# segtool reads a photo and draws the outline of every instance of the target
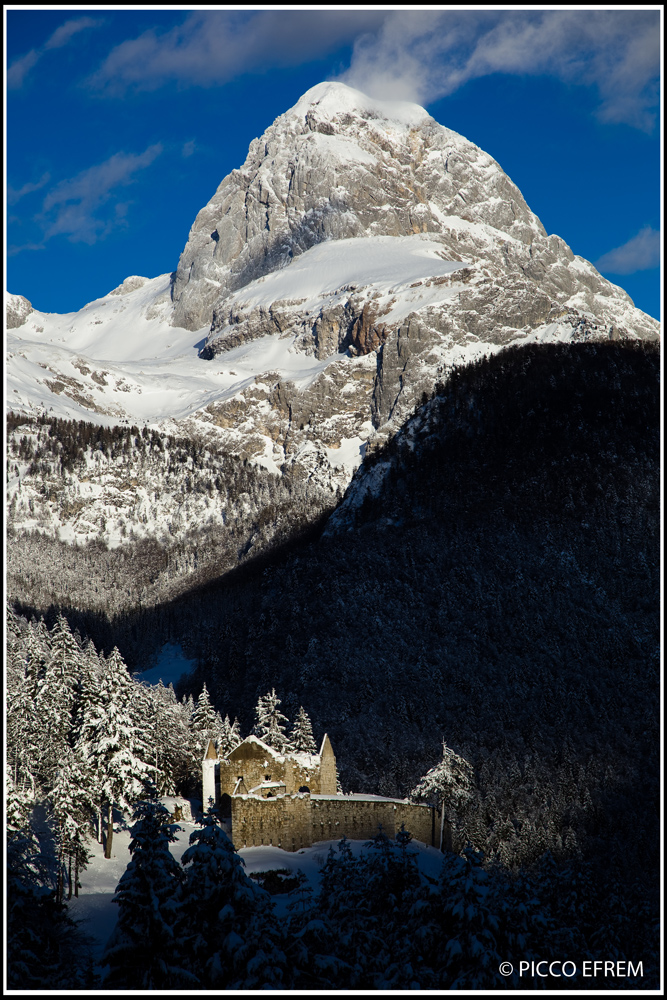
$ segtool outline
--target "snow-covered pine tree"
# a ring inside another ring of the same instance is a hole
[[[344,836],[339,843],[337,851],[331,847],[325,864],[320,872],[321,878],[315,916],[325,919],[332,931],[329,947],[329,954],[335,956],[338,964],[337,985],[344,989],[373,988],[368,971],[378,951],[383,947],[381,934],[378,933],[377,920],[371,910],[365,889],[363,874],[364,866],[363,859],[354,857],[348,840]]]
[[[202,828],[190,834],[190,847],[182,855],[182,863],[186,868],[183,914],[186,953],[190,956],[190,969],[200,976],[203,988],[256,990],[285,988],[285,957],[281,950],[279,928],[272,912],[270,896],[245,875],[243,861],[222,829],[215,811],[209,808],[202,822]]]
[[[176,839],[178,827],[171,823],[169,811],[156,800],[139,801],[135,807],[130,848],[131,860],[118,885],[113,901],[119,905],[118,922],[106,946],[102,961],[107,968],[103,978],[103,987],[111,989],[134,990],[161,990],[183,988],[198,988],[200,979],[186,970],[177,926],[182,912],[181,888],[185,878],[182,869],[171,853],[168,845]]]
[[[443,740],[443,759],[422,777],[416,787],[411,791],[410,796],[413,800],[434,803],[441,812],[443,825],[446,817],[448,824],[455,823],[473,799],[474,791],[474,776],[472,766],[463,758],[450,749]]]
[[[280,700],[276,695],[274,688],[264,696],[259,697],[256,708],[256,721],[254,729],[254,733],[264,742],[279,753],[289,752],[291,744],[285,730],[288,720],[279,710]]]
[[[23,783],[16,782],[13,777],[13,769],[9,761],[6,768],[6,822],[9,837],[18,832],[28,830],[30,826],[30,817],[34,803],[33,797]]]
[[[226,756],[237,746],[242,742],[238,719],[235,719],[234,723],[230,725],[230,720],[228,715],[226,715],[220,727],[218,750],[219,755]]]
[[[173,795],[179,790],[184,790],[191,770],[193,753],[191,748],[192,736],[189,726],[189,715],[184,705],[177,700],[172,685],[165,687],[160,680],[157,685],[147,689],[152,713],[152,737],[151,760],[153,767],[154,779],[161,795]]]
[[[461,856],[450,853],[445,854],[439,884],[441,895],[441,914],[443,947],[440,968],[436,970],[439,981],[444,989],[460,989],[483,990],[504,956],[499,954],[496,947],[499,924],[498,916],[492,909],[493,899],[489,891],[489,877],[483,866],[483,856],[468,845]]]
[[[26,671],[26,661],[22,660],[8,678],[6,702],[7,750],[7,760],[12,769],[13,780],[17,784],[24,782],[29,774],[30,782],[34,784],[33,774],[41,770],[40,764],[46,752],[44,744],[44,733],[37,717],[34,696],[34,686]]]
[[[7,896],[7,980],[10,988],[16,990],[83,989],[89,961],[87,945],[63,906],[56,902],[57,862],[51,851],[43,849],[32,825],[32,803],[21,790],[15,787],[10,772],[7,776],[7,803],[8,815],[6,892]]]
[[[198,698],[190,722],[198,770],[201,766],[201,762],[208,746],[209,740],[213,739],[215,743],[219,736],[219,728],[216,718],[216,712],[211,703],[205,681],[202,690]]]
[[[308,715],[301,705],[292,730],[291,739],[292,745],[294,750],[313,754],[317,753],[317,750],[313,735],[311,721]]]
[[[111,858],[113,831],[113,806],[128,810],[142,791],[143,783],[151,771],[150,752],[134,714],[135,685],[128,673],[119,651],[115,646],[106,661],[97,702],[92,704],[82,726],[79,748],[91,765],[94,779],[97,802],[107,805],[107,830],[105,857]]]
[[[62,903],[66,884],[68,900],[74,894],[78,897],[78,876],[90,859],[86,846],[89,836],[89,819],[94,807],[91,778],[86,766],[76,753],[68,748],[58,768],[53,786],[48,795],[56,822],[59,868],[56,900]]]
[[[48,733],[48,756],[45,756],[43,780],[51,783],[53,772],[69,744],[74,721],[74,713],[83,659],[81,649],[71,632],[67,620],[63,615],[59,615],[51,636],[51,657],[46,667],[43,679],[38,684],[36,696],[36,711],[42,723],[44,733]]]

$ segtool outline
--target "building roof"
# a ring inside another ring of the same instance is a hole
[[[282,763],[289,759],[297,760],[301,766],[305,768],[316,768],[320,766],[321,759],[319,754],[313,754],[300,751],[291,751],[285,754],[281,754],[255,735],[249,735],[228,754],[226,759],[233,758],[234,753],[242,746],[248,744],[254,744],[264,752],[267,757]],[[325,733],[325,735],[322,746],[324,748],[325,742],[331,743]]]
[[[249,790],[248,794],[253,794],[257,792],[262,789],[281,788],[285,789],[286,787],[285,782],[277,781],[264,781],[256,786]]]

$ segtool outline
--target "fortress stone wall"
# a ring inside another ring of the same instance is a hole
[[[217,763],[216,800],[236,848],[271,845],[293,852],[321,841],[343,838],[368,840],[377,835],[379,827],[392,840],[403,824],[415,839],[429,845],[439,843],[439,827],[432,807],[373,795],[338,795],[335,757],[329,739],[325,735],[320,754],[279,754],[255,737],[250,737]],[[215,751],[210,743],[204,765],[204,789],[211,788],[211,762]]]

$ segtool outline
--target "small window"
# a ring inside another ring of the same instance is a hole
[[[265,779],[266,781],[270,781],[271,779],[271,775],[265,775]]]

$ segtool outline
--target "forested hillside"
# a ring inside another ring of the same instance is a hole
[[[247,724],[258,695],[274,685],[289,715],[302,703],[335,744],[344,787],[395,794],[405,792],[439,757],[441,737],[475,765],[481,792],[480,807],[470,821],[473,841],[516,863],[547,847],[568,852],[626,837],[649,852],[655,848],[657,731],[659,478],[658,473],[658,352],[649,346],[608,344],[533,346],[511,350],[455,374],[384,452],[369,457],[324,536],[232,574],[184,599],[111,622],[99,616],[71,616],[107,648],[115,641],[132,664],[168,639],[179,641],[200,664],[194,687],[206,680],[213,700]]]
[[[332,509],[338,495],[315,477],[300,478],[287,469],[282,476],[226,452],[214,437],[183,438],[135,426],[105,428],[88,422],[8,414],[8,514],[7,585],[10,598],[39,607],[55,604],[112,615],[161,603],[298,534],[307,525]]]

